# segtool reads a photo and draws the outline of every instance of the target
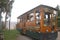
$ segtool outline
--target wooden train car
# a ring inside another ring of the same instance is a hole
[[[17,23],[16,28],[20,33],[25,34],[38,40],[56,40],[58,34],[57,29],[57,17],[58,13],[56,12],[59,11],[55,8],[48,6],[44,5],[41,5],[37,6],[38,7],[31,9],[33,10],[30,10],[17,18]]]

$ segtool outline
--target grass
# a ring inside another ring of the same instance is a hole
[[[8,31],[10,30],[5,30],[4,33],[4,40],[16,40],[16,35],[17,37],[18,31],[16,30],[12,30]]]

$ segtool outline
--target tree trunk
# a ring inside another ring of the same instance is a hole
[[[7,18],[7,14],[6,12],[5,19],[5,28],[6,30],[6,26]]]
[[[1,16],[2,18],[1,13],[0,11],[0,31],[2,31],[2,23],[1,18],[2,20]]]
[[[10,29],[10,23],[11,17],[9,20],[9,31]]]

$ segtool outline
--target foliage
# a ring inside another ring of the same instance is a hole
[[[16,40],[16,39],[18,32],[17,30],[12,30],[8,31],[10,30],[5,30],[4,33],[4,40]]]
[[[60,27],[60,11],[59,6],[58,4],[56,8],[58,9],[58,27]]]
[[[8,11],[9,12],[12,6],[13,0],[9,1],[11,0],[0,0],[0,7],[2,10],[2,12],[7,12]]]
[[[11,13],[12,5],[14,1],[15,0],[0,0],[0,20],[1,22],[1,15],[2,11],[4,13],[6,13],[5,18],[5,28],[6,26],[6,20],[11,17]],[[7,16],[8,16],[8,17],[7,18]],[[1,24],[2,23],[0,23],[0,24]]]

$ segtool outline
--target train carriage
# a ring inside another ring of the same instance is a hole
[[[44,5],[40,5],[36,7],[31,10],[30,10],[17,18],[17,24],[16,28],[20,33],[25,34],[29,36],[38,40],[56,40],[58,34],[57,29],[57,20],[58,12],[57,14],[58,10],[57,9],[49,6]]]

